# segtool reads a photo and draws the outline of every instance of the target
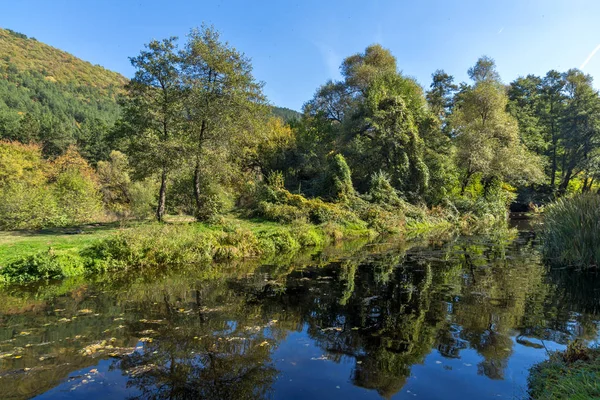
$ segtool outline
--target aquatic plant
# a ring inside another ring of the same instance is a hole
[[[598,377],[600,373],[600,348],[587,348],[579,341],[573,341],[564,352],[553,353],[548,360],[535,365],[531,368],[528,380],[529,388],[529,393],[532,399],[591,399],[600,397],[600,381]]]
[[[567,265],[582,269],[600,266],[600,196],[592,194],[587,194],[569,198],[563,198],[547,207],[544,217],[543,240],[543,248],[545,257],[554,265]]]

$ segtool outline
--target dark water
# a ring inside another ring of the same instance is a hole
[[[561,349],[575,337],[596,341],[600,318],[598,279],[548,271],[540,260],[533,235],[526,233],[511,236],[503,235],[408,244],[392,243],[365,246],[361,243],[305,255],[299,260],[280,260],[269,266],[246,263],[187,268],[166,274],[148,272],[99,278],[94,281],[78,280],[20,288],[9,288],[0,292],[0,399],[121,398],[192,399],[320,399],[338,398],[355,399],[400,398],[444,399],[525,398],[528,367],[547,357],[547,351]]]

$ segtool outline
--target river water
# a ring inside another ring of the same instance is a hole
[[[527,398],[526,383],[529,366],[546,358],[549,351],[562,349],[576,337],[592,343],[597,340],[600,317],[599,279],[544,267],[533,232],[524,231],[512,234],[436,239],[418,242],[349,243],[296,257],[274,260],[265,265],[252,262],[186,267],[166,272],[149,271],[1,289],[0,294],[0,399],[136,398],[169,399],[328,399],[335,398],[358,399],[468,399]]]

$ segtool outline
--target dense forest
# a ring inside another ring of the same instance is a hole
[[[221,38],[213,26],[190,30],[185,42],[174,38],[151,41],[131,62],[136,72],[130,80],[10,30],[0,30],[0,139],[1,227],[7,229],[58,226],[102,219],[155,216],[160,221],[168,214],[186,214],[204,222],[229,212],[286,223],[298,220],[319,224],[331,221],[346,224],[359,224],[378,231],[397,231],[412,221],[422,222],[437,218],[444,220],[493,223],[505,220],[508,205],[515,201],[539,206],[566,194],[597,191],[600,174],[600,98],[591,77],[578,70],[550,71],[543,77],[528,75],[503,84],[492,59],[484,55],[467,71],[471,81],[459,83],[442,70],[435,71],[427,88],[402,73],[392,52],[376,44],[344,59],[340,67],[342,80],[324,82],[299,112],[270,106],[246,56]]]

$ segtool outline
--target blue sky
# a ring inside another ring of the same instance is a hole
[[[600,87],[600,51],[584,63],[600,45],[600,0],[470,0],[356,1],[352,0],[258,1],[197,1],[57,0],[5,0],[1,7],[0,26],[19,31],[83,59],[130,76],[133,72],[127,57],[136,55],[148,40],[174,36],[184,37],[191,28],[206,22],[214,25],[225,39],[252,59],[255,76],[266,83],[265,92],[273,104],[299,110],[325,80],[339,78],[338,66],[344,57],[361,51],[370,44],[377,42],[390,49],[398,60],[399,69],[418,80],[425,87],[429,86],[431,73],[440,68],[455,76],[458,82],[467,80],[466,71],[483,54],[493,57],[505,83],[528,73],[542,75],[551,69],[563,70],[584,65],[584,71],[594,76],[596,87]]]

